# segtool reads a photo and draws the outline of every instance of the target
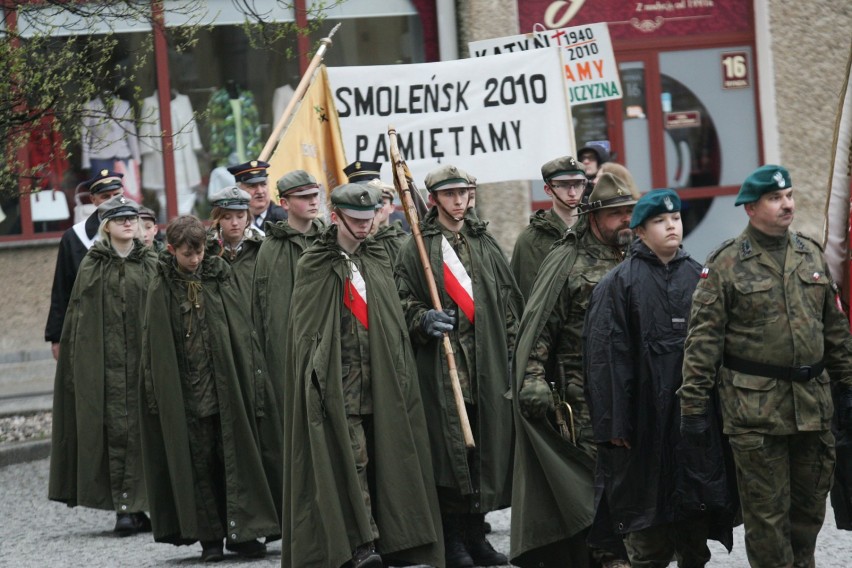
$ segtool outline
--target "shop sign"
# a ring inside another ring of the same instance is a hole
[[[381,66],[328,67],[328,74],[338,114],[347,160],[388,162],[387,130],[389,125],[395,126],[399,136],[400,149],[416,181],[421,182],[429,171],[443,164],[454,164],[468,171],[482,183],[530,178],[538,170],[531,170],[529,162],[517,156],[572,154],[571,120],[562,87],[560,54],[558,49],[540,49],[525,52],[431,63]]]
[[[722,85],[723,89],[732,89],[747,88],[750,86],[748,61],[748,56],[746,52],[729,52],[721,54],[722,75],[723,79]]]
[[[664,124],[666,129],[693,128],[700,127],[701,123],[700,111],[681,111],[679,112],[668,112],[664,114]]]
[[[700,35],[727,33],[751,33],[753,28],[753,3],[740,0],[663,0],[637,1],[559,0],[523,0],[519,16],[520,31],[529,33],[541,26],[548,29],[556,29],[599,22],[607,22],[613,39],[618,40],[646,39],[650,37],[677,37],[690,38]]]
[[[539,33],[534,33],[483,40],[469,43],[469,49],[472,57],[510,53],[556,46],[562,49],[563,69],[562,73],[570,105],[574,106],[622,98],[622,90],[617,66],[607,25],[602,23],[552,30],[544,30]]]

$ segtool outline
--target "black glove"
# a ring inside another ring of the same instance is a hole
[[[699,414],[697,415],[682,415],[681,420],[680,429],[681,437],[685,445],[693,447],[707,447],[709,444],[709,420],[705,414]]]
[[[445,332],[453,331],[456,320],[455,317],[455,312],[451,310],[444,311],[440,311],[433,309],[429,309],[423,316],[420,324],[423,331],[429,336],[437,338],[441,338]]]
[[[547,411],[553,408],[553,400],[551,390],[545,381],[539,378],[530,378],[524,380],[522,387],[518,395],[519,406],[523,415],[529,418],[540,418],[545,416]]]
[[[840,430],[852,431],[852,388],[847,388],[838,393],[835,410],[838,420],[838,426]]]

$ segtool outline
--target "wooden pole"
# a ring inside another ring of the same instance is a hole
[[[315,72],[321,63],[325,52],[332,43],[331,39],[338,29],[341,24],[337,24],[331,31],[328,36],[320,40],[321,44],[300,81],[283,113],[258,157],[259,160],[266,161],[271,155],[296,106],[300,103],[312,81]]]
[[[390,125],[387,130],[390,141],[390,152],[393,170],[394,185],[399,195],[416,244],[433,307],[439,311],[443,309],[431,265],[419,227],[419,218],[412,194],[413,184],[406,176],[406,169],[399,153],[396,129]],[[446,357],[451,386],[463,436],[466,447],[473,448],[475,444],[460,385],[453,350],[448,336],[445,332],[442,339],[443,350]]]

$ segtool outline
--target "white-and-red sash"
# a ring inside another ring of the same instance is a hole
[[[442,252],[445,287],[448,294],[471,323],[473,323],[475,314],[472,281],[455,251],[446,238],[442,235]]]
[[[344,286],[344,295],[343,300],[344,304],[365,328],[368,329],[368,311],[366,282],[354,262],[353,263],[345,253],[344,256],[350,264],[351,273],[351,277],[345,279]]]

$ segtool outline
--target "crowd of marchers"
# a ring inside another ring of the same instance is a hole
[[[820,244],[790,229],[795,210],[792,180],[784,166],[763,165],[745,179],[735,201],[749,217],[742,234],[720,244],[701,266],[683,247],[682,211],[690,206],[672,189],[639,190],[627,168],[611,161],[603,147],[591,145],[540,166],[551,208],[534,213],[508,261],[475,208],[476,178],[455,165],[443,165],[427,175],[420,218],[394,222],[394,187],[381,181],[379,163],[355,162],[344,169],[349,181],[326,194],[311,174],[297,169],[274,181],[278,204],[271,202],[267,163],[257,160],[229,167],[237,183],[213,194],[208,224],[191,215],[176,217],[160,236],[154,214],[123,195],[121,174],[103,169],[85,183],[97,211],[62,235],[46,332],[56,357],[49,499],[114,512],[119,537],[151,532],[156,542],[201,546],[201,561],[221,561],[227,551],[246,558],[264,557],[267,543],[281,538],[282,567],[353,568],[418,565],[458,568],[512,564],[523,567],[702,567],[710,560],[709,539],[732,549],[732,527],[743,522],[748,560],[753,567],[811,567],[830,492],[840,528],[851,529],[852,334]],[[512,506],[509,555],[490,545],[485,513]]]

